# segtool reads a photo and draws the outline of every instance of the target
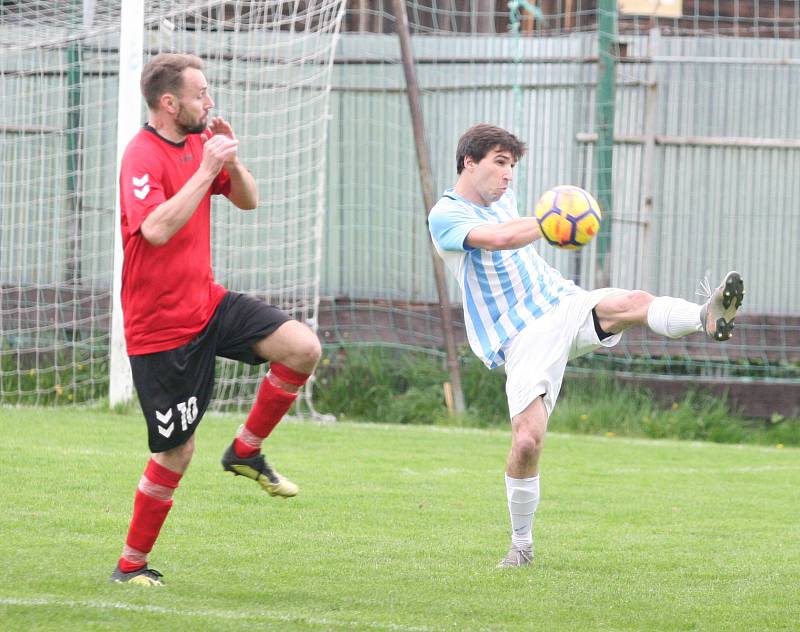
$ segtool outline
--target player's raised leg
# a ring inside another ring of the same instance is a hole
[[[505,479],[508,504],[512,530],[511,546],[507,554],[498,564],[497,568],[525,566],[533,561],[533,525],[535,512],[540,499],[539,474],[539,461],[547,426],[547,411],[541,396],[536,398],[527,408],[512,419],[512,445],[508,458]]]
[[[162,586],[161,573],[148,567],[147,558],[156,541],[173,503],[172,496],[191,460],[195,443],[193,434],[185,443],[172,449],[152,455],[138,484],[135,496],[133,514],[125,544],[120,559],[110,579],[115,582],[150,586]]]
[[[295,496],[299,490],[298,486],[272,469],[261,452],[262,444],[296,400],[297,394],[313,372],[321,354],[321,347],[315,334],[305,325],[293,320],[284,323],[271,334],[256,343],[253,349],[259,357],[270,360],[270,370],[260,386],[255,402],[245,424],[241,427],[238,435],[223,455],[222,462],[224,470],[253,479],[271,496],[290,497]]]
[[[732,271],[727,273],[718,287],[713,291],[708,287],[703,287],[708,300],[701,305],[679,298],[665,296],[655,297],[644,291],[632,291],[613,295],[600,301],[595,308],[601,330],[610,333],[618,333],[634,325],[646,325],[654,332],[670,338],[678,338],[694,333],[703,332],[714,341],[724,341],[731,338],[737,312],[742,304],[744,293],[744,283],[739,272]]]

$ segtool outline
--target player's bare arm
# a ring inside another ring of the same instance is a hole
[[[255,180],[251,174],[238,159],[225,164],[225,166],[230,178],[231,186],[230,191],[227,197],[236,207],[242,210],[251,210],[256,208],[258,204],[258,190]]]
[[[239,160],[237,154],[224,165],[231,179],[231,190],[227,197],[234,205],[243,210],[251,210],[256,208],[258,204],[258,190],[255,180],[252,175]],[[232,125],[222,117],[217,116],[212,118],[209,129],[215,136],[219,135],[236,140]]]
[[[204,145],[202,161],[197,171],[173,197],[158,206],[143,222],[140,229],[143,237],[153,246],[163,246],[183,227],[193,214],[221,169],[236,153],[238,141],[223,135],[211,137]]]
[[[474,228],[469,233],[465,241],[467,246],[491,251],[520,248],[533,242],[542,236],[538,222],[535,217],[514,218],[502,224],[488,224]]]

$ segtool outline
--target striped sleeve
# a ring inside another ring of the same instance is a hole
[[[470,231],[474,228],[486,224],[486,220],[475,214],[472,210],[465,206],[454,202],[444,196],[434,207],[431,211],[428,218],[429,226],[432,237],[442,250],[466,252],[475,250],[467,245],[465,241]]]

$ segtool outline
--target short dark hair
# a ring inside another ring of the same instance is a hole
[[[141,75],[140,84],[141,91],[149,108],[155,110],[158,106],[159,100],[162,95],[169,92],[180,96],[183,85],[183,72],[188,68],[203,70],[203,60],[193,54],[161,53],[152,59],[144,68]]]
[[[468,129],[460,138],[457,149],[457,173],[461,174],[464,168],[464,160],[468,156],[479,163],[492,149],[497,147],[512,153],[516,162],[524,156],[527,148],[525,143],[509,132],[497,126],[486,124],[478,124]]]

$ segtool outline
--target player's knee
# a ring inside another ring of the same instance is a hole
[[[633,313],[637,313],[643,310],[646,311],[655,296],[645,291],[639,290],[632,290],[626,296],[626,312]]]
[[[533,433],[522,432],[515,434],[513,441],[514,445],[513,448],[520,456],[528,458],[536,457],[540,454],[542,447],[542,442],[543,438]]]
[[[311,331],[309,336],[303,343],[302,351],[304,359],[315,367],[321,356],[322,351],[320,342],[316,335]]]
[[[598,305],[594,310],[597,315],[604,330],[615,333],[631,325],[646,322],[647,309],[655,297],[647,292],[639,290],[633,290],[620,295],[616,295]]]
[[[155,459],[160,464],[174,471],[183,472],[189,466],[194,452],[195,447],[194,434],[187,441],[180,445],[158,454]]]
[[[187,465],[192,457],[194,453],[195,447],[195,442],[192,438],[176,448],[175,447],[176,455],[183,459]]]
[[[300,335],[293,346],[291,354],[285,363],[292,368],[299,371],[310,373],[314,370],[321,356],[321,345],[316,335],[310,329],[306,329],[304,334]]]

